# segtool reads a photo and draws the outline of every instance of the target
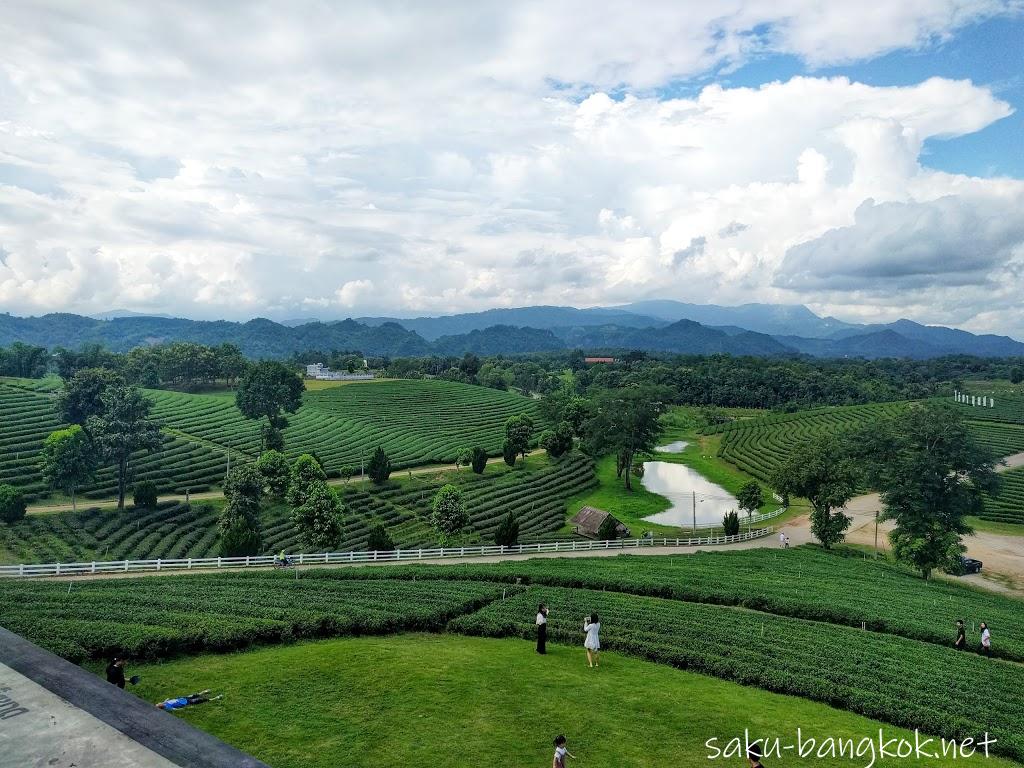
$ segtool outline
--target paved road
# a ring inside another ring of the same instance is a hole
[[[1024,594],[1024,537],[980,531],[965,540],[968,555],[984,562],[983,574],[961,577],[965,581],[981,586],[1002,591],[1012,591]],[[847,512],[854,518],[846,536],[847,542],[873,546],[875,542],[875,511],[881,509],[879,494],[868,494],[852,499],[847,506]],[[805,517],[790,522],[800,533],[790,533],[793,542],[809,538],[809,521]],[[888,533],[893,529],[893,523],[883,523],[878,526],[877,539],[879,549],[889,551]],[[1001,472],[1018,467],[1024,466],[1024,452],[1004,458],[1004,464],[996,468]]]

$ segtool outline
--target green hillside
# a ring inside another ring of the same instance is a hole
[[[522,540],[536,540],[564,527],[567,501],[596,484],[592,461],[575,451],[556,462],[537,456],[511,470],[503,464],[490,465],[482,476],[466,470],[425,477],[401,478],[380,488],[355,482],[339,487],[346,510],[339,551],[365,549],[369,527],[377,522],[383,523],[398,546],[406,548],[436,545],[436,538],[427,521],[433,496],[442,483],[450,482],[462,488],[472,527],[465,540],[491,542],[495,527],[510,510],[518,516]],[[154,510],[128,509],[120,513],[110,508],[32,515],[15,524],[0,526],[0,563],[65,562],[103,560],[216,557],[219,503],[167,503]],[[264,509],[261,520],[265,552],[302,550],[287,508],[279,503]]]
[[[395,468],[452,460],[460,450],[480,446],[493,455],[499,453],[507,418],[525,412],[539,420],[536,401],[518,395],[477,386],[434,380],[399,380],[351,384],[305,393],[303,404],[285,431],[286,453],[293,457],[304,452],[315,452],[332,475],[346,466],[356,468],[380,445],[387,452]],[[138,457],[134,480],[154,480],[162,492],[206,489],[223,479],[229,451],[237,461],[256,457],[259,451],[259,423],[244,419],[235,406],[233,393],[191,394],[149,389],[146,394],[154,401],[153,416],[166,430],[163,450]],[[20,486],[31,499],[47,494],[38,470],[38,455],[44,437],[61,426],[53,413],[53,384],[5,379],[0,382],[0,481]],[[83,495],[94,498],[110,497],[115,490],[113,469],[105,468]]]

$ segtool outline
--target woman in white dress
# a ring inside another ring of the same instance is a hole
[[[583,627],[586,634],[586,638],[584,644],[587,654],[588,662],[591,668],[599,665],[599,661],[600,643],[599,639],[600,623],[597,613],[592,613],[589,618],[585,618]]]

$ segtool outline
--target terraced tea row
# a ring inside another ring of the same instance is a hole
[[[771,474],[798,445],[816,435],[831,434],[863,424],[877,418],[895,415],[905,407],[906,403],[887,403],[844,407],[831,407],[785,414],[774,414],[754,419],[738,421],[708,429],[707,434],[723,434],[719,455],[755,477],[766,481]]]
[[[500,450],[506,419],[521,412],[537,417],[536,402],[520,396],[476,386],[432,380],[410,381],[385,381],[346,385],[306,393],[301,409],[289,418],[290,425],[285,429],[286,452],[293,457],[304,452],[316,452],[328,471],[335,472],[346,466],[358,468],[379,444],[387,452],[396,468],[426,463],[451,461],[463,449],[479,446],[496,455]],[[165,425],[184,434],[255,456],[259,449],[259,426],[242,418],[229,395],[192,395],[155,391],[147,393],[156,401],[155,416]]]
[[[1002,476],[1002,485],[997,495],[993,497],[987,495],[984,499],[984,513],[979,516],[984,519],[1003,523],[1024,524],[1024,467],[1006,471]]]
[[[833,434],[868,423],[874,419],[893,416],[906,407],[906,402],[817,409],[787,414],[775,414],[754,419],[738,421],[708,429],[706,434],[722,434],[719,456],[759,479],[767,481],[773,472],[797,446],[818,435]],[[1006,423],[986,422],[968,422],[971,430],[980,443],[992,450],[998,457],[1024,451],[1024,426]]]
[[[334,571],[330,578],[416,578],[464,579],[605,590],[700,603],[732,605],[781,615],[855,627],[941,645],[950,643],[956,619],[965,619],[975,641],[977,625],[984,620],[998,632],[995,655],[1024,662],[1024,602],[942,580],[925,581],[903,567],[826,552],[815,547],[706,552],[691,555],[665,555],[654,557],[625,555],[609,558],[541,559],[485,565],[413,566]]]
[[[950,402],[963,411],[965,417],[973,421],[990,421],[1014,423],[1024,425],[1024,397],[1011,394],[997,393],[983,396],[993,398],[995,405],[991,407],[959,403],[949,397]]]
[[[581,645],[583,617],[595,611],[600,615],[602,646],[626,653],[766,689],[812,699],[895,724],[950,738],[979,738],[987,731],[999,741],[994,749],[1017,760],[1024,759],[1024,741],[1019,724],[1024,721],[1024,699],[1018,694],[1024,683],[1024,666],[901,638],[832,625],[719,606],[684,604],[676,601],[578,589],[535,587],[452,622],[450,628],[461,633],[495,637],[532,637],[535,633],[532,617],[539,601],[551,607],[547,632],[553,641]]]
[[[12,526],[0,526],[0,562],[17,563],[203,557],[217,556],[217,511],[212,505],[168,503],[155,510],[95,510],[32,515]],[[556,531],[564,526],[567,500],[596,484],[592,461],[574,452],[553,463],[540,459],[535,467],[511,469],[491,466],[483,476],[464,471],[453,481],[462,488],[472,524],[471,538],[491,539],[494,529],[510,509],[520,518],[520,537],[526,541]],[[383,523],[399,548],[433,546],[437,538],[426,521],[434,493],[442,483],[413,479],[379,489],[354,483],[340,488],[347,511],[339,551],[365,549],[370,527],[377,522]],[[286,508],[277,505],[262,512],[264,552],[302,550],[298,535]]]
[[[453,460],[459,451],[479,445],[492,454],[499,454],[507,418],[520,412],[537,416],[536,402],[517,395],[465,384],[426,380],[355,384],[307,393],[303,404],[285,432],[288,454],[293,457],[304,452],[315,452],[333,476],[344,466],[358,468],[378,445],[386,450],[395,468]],[[145,394],[154,401],[153,416],[166,430],[164,449],[154,454],[138,456],[133,481],[154,480],[162,492],[203,489],[222,480],[229,450],[238,461],[257,456],[259,449],[259,423],[242,418],[231,394],[198,395],[152,390]],[[39,452],[46,435],[61,426],[53,412],[53,391],[0,381],[0,481],[20,486],[31,499],[48,494],[39,472]],[[94,498],[111,496],[115,489],[113,469],[105,467],[84,493]]]
[[[135,658],[163,658],[171,654],[231,650],[261,643],[289,641],[300,638],[386,633],[404,630],[441,630],[450,618],[479,607],[511,591],[506,587],[482,583],[431,581],[427,582],[327,582],[308,575],[296,581],[290,574],[261,574],[259,579],[239,578],[235,575],[108,580],[79,583],[72,594],[60,583],[24,582],[4,585],[6,599],[0,606],[0,624],[71,660],[102,659],[120,654]]]
[[[29,498],[44,497],[49,491],[42,480],[39,468],[39,452],[46,436],[61,425],[54,414],[52,393],[28,390],[0,382],[0,483],[9,483],[22,489]],[[134,481],[153,480],[164,491],[202,490],[220,481],[225,472],[225,458],[220,452],[179,435],[165,434],[162,449],[151,454],[139,454],[134,459]],[[112,467],[104,467],[97,472],[95,480],[84,489],[83,495],[92,498],[110,497],[116,493],[116,477]]]

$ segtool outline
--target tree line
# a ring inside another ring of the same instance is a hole
[[[187,341],[137,347],[126,353],[114,353],[97,344],[87,344],[77,351],[59,347],[51,351],[45,348],[16,342],[9,347],[0,349],[0,375],[24,378],[39,378],[54,373],[67,381],[80,371],[90,369],[105,369],[118,375],[128,384],[146,388],[169,388],[191,391],[220,385],[233,387],[252,365],[237,346],[227,343],[212,347]]]

